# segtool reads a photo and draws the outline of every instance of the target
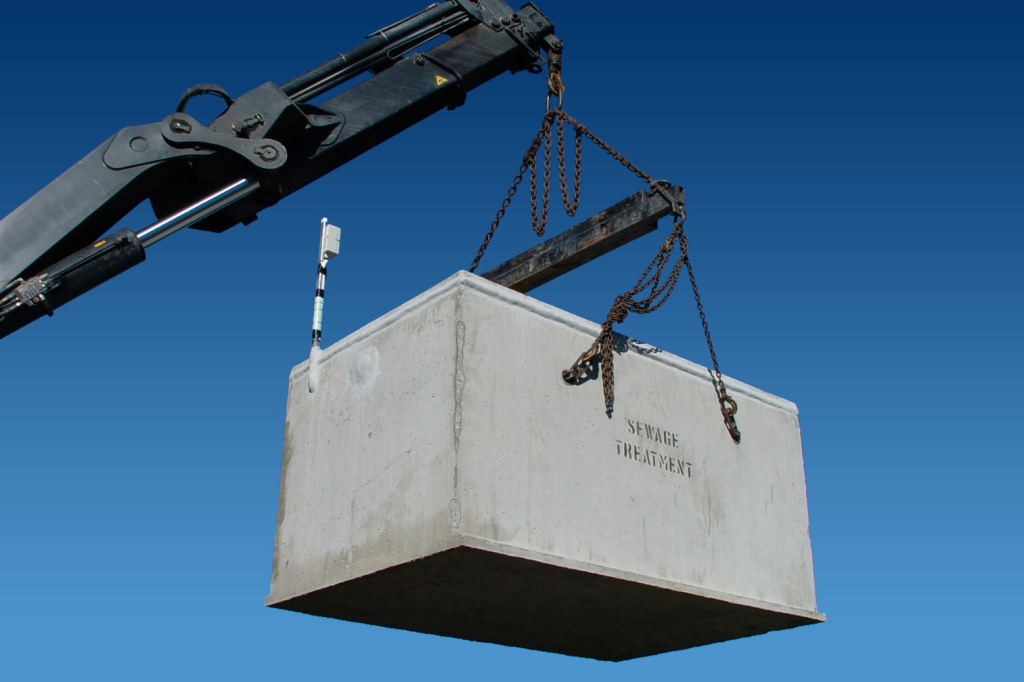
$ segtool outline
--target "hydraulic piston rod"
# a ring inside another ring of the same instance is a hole
[[[123,229],[109,235],[59,261],[34,277],[13,280],[0,289],[0,339],[44,315],[52,315],[55,309],[145,260],[145,249],[176,232],[241,199],[258,189],[260,183],[251,177],[235,182],[169,217],[153,224],[136,233],[128,229]]]
[[[370,69],[375,65],[392,57],[396,51],[405,51],[448,30],[468,20],[468,16],[456,3],[449,0],[439,4],[432,5],[423,11],[371,34],[366,42],[282,85],[281,89],[295,102],[304,102]]]
[[[238,181],[168,217],[149,226],[138,232],[136,236],[144,248],[148,247],[184,228],[194,224],[208,216],[247,196],[259,188],[259,182],[251,177]]]

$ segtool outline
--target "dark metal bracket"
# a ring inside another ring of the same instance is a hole
[[[287,161],[287,150],[281,143],[267,138],[257,139],[233,136],[218,132],[201,124],[188,114],[182,112],[172,114],[165,118],[161,125],[161,132],[164,139],[173,146],[184,147],[189,146],[222,149],[235,153],[259,169],[272,170],[279,168]]]

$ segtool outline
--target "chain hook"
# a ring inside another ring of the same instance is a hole
[[[726,428],[735,443],[739,444],[741,440],[741,435],[735,417],[738,407],[734,399],[727,395],[723,394],[722,403],[722,411]]]
[[[551,112],[551,96],[555,94],[558,98],[557,109],[562,110],[565,87],[561,77],[561,50],[552,50],[548,52],[548,76],[547,81],[548,87],[548,91],[546,99],[546,110]]]
[[[562,378],[565,383],[570,384],[574,384],[578,382],[586,370],[587,366],[591,364],[599,354],[600,348],[600,338],[598,338],[587,350],[583,352],[570,368],[562,371]]]
[[[727,395],[723,396],[723,410],[724,414],[727,418],[731,418],[737,413],[738,409],[737,404],[733,398]]]
[[[546,97],[546,111],[551,111],[551,99],[552,95],[557,95],[558,101],[556,109],[561,110],[563,106],[565,87],[561,79],[560,75],[557,71],[548,76],[548,84],[549,90]]]

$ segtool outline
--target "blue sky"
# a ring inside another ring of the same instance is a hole
[[[651,174],[686,186],[691,254],[724,373],[793,401],[800,407],[819,607],[830,619],[821,625],[615,665],[369,627],[267,609],[287,375],[307,355],[320,216],[342,227],[344,252],[331,263],[324,328],[327,345],[469,265],[543,112],[544,78],[507,74],[471,93],[464,108],[438,114],[263,213],[256,223],[217,235],[187,231],[151,249],[147,262],[4,341],[0,407],[0,515],[5,521],[0,578],[6,587],[0,614],[0,674],[6,679],[277,679],[283,674],[303,678],[541,679],[633,677],[743,679],[1006,679],[1020,674],[1023,450],[1018,430],[1024,365],[1020,357],[1024,78],[1021,9],[1012,3],[616,3],[537,0],[565,42],[566,109]],[[161,120],[191,84],[213,82],[239,94],[270,80],[281,84],[422,6],[420,2],[288,7],[259,1],[219,6],[22,5],[8,11],[0,74],[5,155],[0,212],[5,215],[121,127]],[[598,322],[649,260],[659,239],[652,235],[535,291],[535,297]],[[620,331],[701,363],[709,362],[693,301],[683,291],[655,315],[629,318]],[[582,217],[642,188],[593,146],[585,148]],[[484,269],[532,245],[527,198],[520,194],[492,244]],[[153,220],[144,206],[121,225],[139,229]],[[575,222],[555,212],[553,231]]]

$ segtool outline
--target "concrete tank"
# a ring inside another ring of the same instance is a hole
[[[604,411],[600,380],[569,386],[560,374],[595,338],[600,326],[463,271],[323,351],[318,390],[307,389],[308,362],[296,366],[290,376],[272,581],[267,606],[420,632],[606,660],[624,660],[824,621],[816,603],[797,406],[729,378],[725,381],[737,404],[743,443],[736,445],[725,430],[708,369],[659,350],[625,342],[615,360],[616,402],[611,418]]]

